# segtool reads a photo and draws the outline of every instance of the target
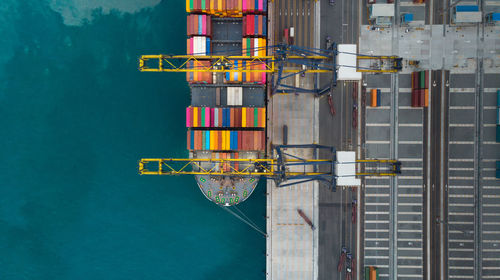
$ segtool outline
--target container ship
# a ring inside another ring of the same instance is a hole
[[[186,79],[189,84],[191,93],[191,105],[186,108],[187,148],[190,158],[235,159],[253,159],[266,157],[266,74],[257,72],[238,72],[218,73],[199,71],[186,73]],[[186,0],[187,24],[187,55],[199,56],[221,55],[228,56],[265,56],[267,52],[267,0]],[[259,178],[254,176],[195,175],[195,179],[200,189],[206,198],[221,206],[231,206],[245,201],[256,188]],[[193,166],[193,170],[211,170],[229,172],[245,170],[250,171],[256,168],[242,162],[233,162],[229,164],[209,163]],[[203,69],[214,67],[215,59],[197,59],[188,62],[187,69]],[[233,69],[258,69],[265,66],[261,64],[252,64],[244,60],[232,61]]]

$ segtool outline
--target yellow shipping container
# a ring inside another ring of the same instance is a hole
[[[242,127],[247,127],[246,121],[246,117],[247,113],[246,115],[247,111],[246,113],[247,108],[246,107],[242,107],[242,114],[241,118],[242,122]]]
[[[200,108],[196,107],[193,107],[193,117],[192,124],[193,122],[193,127],[198,127],[199,123],[198,125],[198,109]]]

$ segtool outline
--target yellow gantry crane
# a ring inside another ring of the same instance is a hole
[[[401,163],[396,160],[383,160],[375,159],[357,160],[354,162],[337,162],[336,157],[336,152],[334,147],[312,144],[307,145],[280,145],[274,147],[274,158],[252,159],[181,158],[145,158],[140,160],[139,165],[139,174],[144,175],[200,175],[223,176],[262,176],[276,180],[276,185],[282,187],[314,180],[324,181],[334,189],[336,185],[337,178],[347,176],[351,177],[362,176],[395,176],[401,173],[400,167]],[[288,153],[286,149],[313,149],[315,155],[319,154],[319,149],[326,149],[330,152],[331,158],[315,159],[304,159]],[[340,175],[337,172],[337,167],[344,164],[372,164],[377,165],[368,169],[371,171]]]

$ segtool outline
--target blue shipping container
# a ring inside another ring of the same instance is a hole
[[[497,107],[500,107],[500,90],[497,90]]]
[[[491,21],[500,21],[500,13],[492,13],[491,16]]]
[[[194,137],[194,131],[192,130],[190,130],[190,149],[193,150],[194,150],[194,140],[195,142]]]
[[[377,89],[377,107],[381,106],[381,90],[379,89]]]
[[[478,12],[479,10],[478,6],[476,5],[458,5],[460,6],[456,6],[456,12]]]
[[[413,21],[413,14],[405,14],[403,20],[405,22],[409,22]]]
[[[500,125],[497,125],[496,128],[496,142],[500,142]]]

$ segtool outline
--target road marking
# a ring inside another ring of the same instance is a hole
[[[388,225],[389,221],[387,220],[365,220],[365,223],[387,223]]]
[[[398,92],[399,91],[400,93],[404,92],[402,93],[411,93],[411,90],[413,89],[409,88],[399,88]]]
[[[398,220],[398,224],[420,224],[423,222],[421,221],[410,221]]]
[[[382,140],[367,140],[366,139],[365,144],[390,144],[390,141]]]
[[[371,194],[365,194],[365,196],[374,197],[387,197],[390,195],[388,194],[373,194],[369,193]]]
[[[366,108],[366,109],[373,110],[389,110],[390,108],[390,106],[381,106],[373,107],[369,106],[367,107]]]
[[[449,257],[449,260],[465,260],[463,261],[473,260],[473,258],[463,257]]]
[[[456,207],[473,207],[474,205],[473,203],[469,204],[470,203],[449,203],[449,206]]]
[[[383,211],[365,211],[365,214],[368,215],[389,215],[389,214],[388,210],[387,212]]]
[[[473,110],[476,108],[473,106],[450,106],[449,109],[456,110]]]
[[[400,158],[399,161],[403,161],[414,162],[421,162],[424,160],[421,158]]]
[[[483,194],[483,198],[500,198],[500,195],[492,194]]]
[[[389,230],[387,229],[366,229],[363,231],[368,232],[389,232]]]
[[[390,248],[386,247],[366,247],[365,245],[365,250],[387,250]]]
[[[449,248],[449,251],[465,252],[472,252],[473,250],[472,248],[468,249],[470,248]]]
[[[386,259],[389,257],[387,256],[365,256],[365,259]],[[379,265],[376,266],[379,267]]]
[[[401,127],[421,127],[424,125],[421,123],[399,123],[398,126]]]
[[[476,169],[472,168],[463,168],[452,167],[448,168],[449,170],[460,171],[473,171]]]
[[[422,233],[422,230],[405,229],[398,229],[398,232],[413,233]]]
[[[475,160],[473,159],[460,159],[450,158],[449,161],[452,162],[472,162]]]
[[[381,127],[390,127],[390,123],[366,123],[366,126]]]
[[[482,144],[491,145],[498,145],[499,143],[495,141],[483,141]]]
[[[470,243],[474,242],[474,240],[464,239],[450,239],[447,241],[452,242],[470,242]]]
[[[421,144],[424,142],[422,141],[399,141],[399,144]]]
[[[454,124],[455,123],[451,123],[450,122],[449,127],[474,127],[474,124],[464,124],[460,123]]]
[[[459,144],[463,145],[464,144],[469,145],[473,145],[474,143],[474,141],[449,141],[449,144]]]
[[[475,177],[467,176],[450,176],[449,179],[452,180],[473,180],[474,178]]]
[[[482,107],[486,110],[494,110],[498,107],[496,106],[484,106]]]
[[[388,238],[365,238],[365,241],[388,241]]]
[[[398,185],[398,188],[417,188],[421,189],[424,187],[421,185]],[[420,167],[419,169],[421,169]]]
[[[473,195],[467,194],[449,194],[449,197],[460,198],[473,198]]]
[[[466,224],[473,225],[474,223],[475,222],[460,221],[449,221],[448,224],[458,224],[462,225]]]
[[[486,225],[500,225],[500,222],[484,222],[481,224]]]
[[[422,214],[422,212],[398,212],[399,215],[412,215],[421,216]]]
[[[422,194],[420,193],[398,193],[398,197],[422,197]]]
[[[475,92],[475,88],[449,88],[449,92],[452,93],[452,92],[455,93],[460,93],[464,92],[473,93]]]
[[[419,203],[398,203],[398,206],[420,206],[423,204]]]
[[[422,179],[422,176],[398,176],[399,179]]]
[[[470,213],[458,212],[449,212],[449,215],[469,216],[473,216],[474,213]]]
[[[496,124],[483,124],[483,127],[496,127]]]

